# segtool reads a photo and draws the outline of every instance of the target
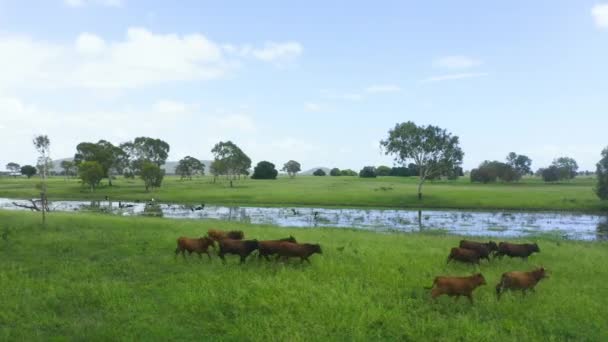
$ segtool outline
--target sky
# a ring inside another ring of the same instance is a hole
[[[465,171],[485,160],[503,160],[510,151],[531,156],[534,169],[546,166],[556,157],[569,156],[577,160],[581,170],[594,170],[602,149],[608,145],[608,0],[416,1],[259,1],[0,0],[0,170],[9,162],[35,164],[36,154],[31,141],[36,134],[47,134],[51,141],[51,156],[56,159],[74,156],[76,144],[104,139],[117,144],[142,136],[161,138],[171,145],[169,160],[178,160],[188,155],[203,159],[212,159],[211,149],[218,141],[233,140],[256,162],[267,159],[279,167],[292,158],[300,162],[303,170],[319,166],[359,169],[367,165],[393,165],[393,158],[382,153],[378,144],[398,122],[412,121],[420,125],[437,125],[460,137]]]

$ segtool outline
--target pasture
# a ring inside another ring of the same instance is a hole
[[[608,211],[608,202],[599,200],[593,192],[595,177],[579,177],[569,182],[547,184],[536,178],[525,178],[518,183],[472,184],[466,176],[456,181],[439,181],[425,183],[423,190],[424,198],[421,202],[416,197],[417,177],[380,177],[375,179],[354,177],[326,177],[299,176],[293,179],[281,176],[276,180],[258,180],[244,179],[235,182],[232,189],[224,179],[214,184],[212,176],[198,177],[183,181],[174,176],[167,176],[161,187],[146,194],[142,180],[119,178],[113,181],[114,187],[107,186],[107,180],[103,180],[103,186],[94,192],[82,186],[79,180],[53,176],[49,181],[49,199],[79,200],[83,199],[102,200],[107,194],[113,200],[147,200],[153,197],[158,201],[178,203],[265,206],[367,207],[378,208],[432,208],[490,210],[557,210],[580,211]],[[39,196],[35,186],[40,179],[0,177],[0,197],[19,198],[29,198]]]
[[[605,266],[608,250],[606,243],[573,242],[543,238],[534,239],[542,250],[526,262],[519,259],[484,261],[477,267],[455,263],[445,264],[450,248],[457,245],[460,238],[437,233],[389,234],[337,229],[295,229],[247,225],[218,221],[187,221],[136,217],[128,218],[90,214],[50,213],[48,227],[41,228],[39,213],[0,211],[0,340],[114,340],[118,335],[125,340],[272,340],[276,341],[353,340],[480,340],[587,340],[600,341],[608,339],[605,321],[608,316],[608,270]],[[228,256],[225,266],[214,254],[212,260],[193,255],[186,260],[174,257],[177,236],[202,236],[210,228],[243,230],[247,238],[270,239],[293,235],[301,242],[319,242],[324,254],[312,256],[310,266],[294,260],[287,263],[259,261],[253,258],[239,266],[237,256]],[[475,305],[462,298],[457,302],[442,296],[434,304],[424,286],[429,286],[436,275],[467,275],[482,272],[488,283],[474,292]],[[504,271],[527,270],[541,264],[550,271],[551,277],[542,281],[533,294],[507,293],[497,302],[493,289]],[[117,181],[117,195],[123,185]]]

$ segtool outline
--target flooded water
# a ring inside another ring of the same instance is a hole
[[[426,210],[362,209],[300,208],[289,207],[277,208],[255,207],[195,206],[176,204],[153,204],[126,202],[115,202],[53,201],[48,205],[52,211],[76,212],[89,210],[102,211],[124,216],[143,215],[159,216],[176,219],[216,219],[249,223],[303,228],[318,227],[333,227],[362,229],[376,231],[390,231],[413,232],[424,230],[443,230],[451,234],[496,237],[520,237],[550,233],[572,240],[608,240],[608,215],[555,212],[521,212],[441,210]],[[29,210],[13,204],[29,205],[29,201],[0,198],[0,209],[13,210]]]

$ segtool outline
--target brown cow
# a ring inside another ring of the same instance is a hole
[[[236,230],[226,231],[215,229],[209,229],[208,232],[208,236],[219,244],[220,240],[226,239],[241,240],[244,238],[244,234],[242,231]],[[216,249],[216,245],[214,243],[212,248]]]
[[[484,258],[490,261],[489,257],[491,253],[497,250],[498,248],[495,242],[491,241],[484,243],[474,241],[466,240],[461,240],[458,247],[477,251],[481,258]]]
[[[310,260],[308,259],[312,254],[317,253],[322,254],[321,248],[319,244],[310,244],[306,243],[302,244],[284,241],[276,245],[276,254],[278,254],[277,259],[282,258],[286,260],[290,257],[299,257],[302,263],[306,260],[310,265]]]
[[[285,241],[295,243],[297,243],[296,239],[292,236],[277,240],[270,240],[260,241],[259,244],[258,255],[258,259],[263,257],[267,259],[265,260],[270,260],[269,256],[277,253],[278,247],[280,243]]]
[[[481,257],[477,251],[464,248],[453,247],[451,250],[446,263],[448,263],[453,260],[456,260],[461,262],[475,264],[479,265],[479,262]]]
[[[525,295],[527,289],[535,292],[534,288],[541,279],[549,277],[543,267],[541,267],[528,272],[515,271],[503,273],[500,282],[496,286],[496,294],[498,299],[500,299],[500,294],[506,290],[522,290],[522,294]]]
[[[511,257],[520,257],[526,260],[532,253],[541,251],[536,243],[532,244],[517,244],[502,242],[498,245],[498,249],[494,257],[499,257],[501,260],[504,255]]]
[[[177,241],[177,247],[175,251],[175,258],[180,252],[185,259],[185,251],[188,251],[190,256],[193,252],[197,252],[200,258],[202,253],[208,254],[209,259],[211,258],[208,251],[208,247],[213,245],[213,240],[207,237],[195,238],[180,237]]]
[[[432,289],[431,295],[434,300],[439,296],[446,294],[451,297],[455,296],[457,301],[461,295],[468,297],[469,301],[473,304],[472,292],[478,287],[486,284],[485,277],[480,273],[474,275],[466,277],[457,277],[439,276],[435,278],[432,286],[426,289]]]
[[[258,249],[259,244],[257,240],[235,240],[226,238],[219,241],[219,249],[218,256],[225,262],[224,254],[235,254],[240,256],[240,262],[244,263],[246,259],[254,250]]]

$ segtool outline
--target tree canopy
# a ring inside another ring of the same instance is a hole
[[[164,176],[165,172],[156,164],[148,161],[144,161],[142,165],[140,176],[144,182],[146,193],[151,189],[156,188],[161,186]]]
[[[125,152],[120,148],[105,140],[101,140],[96,143],[84,142],[78,144],[76,148],[77,152],[74,156],[74,162],[76,166],[86,161],[96,161],[102,168],[104,178],[108,178],[108,184],[112,187],[111,174],[111,170],[115,170],[119,173],[125,158]]]
[[[301,166],[299,162],[292,160],[291,160],[284,164],[282,169],[280,170],[288,173],[289,177],[293,178],[294,177],[295,177],[297,173],[301,171]]]
[[[178,164],[175,170],[176,174],[180,175],[182,180],[183,179],[187,178],[192,180],[192,176],[196,174],[204,175],[205,165],[197,159],[190,156],[186,156],[178,162]]]
[[[600,161],[596,165],[596,170],[597,184],[595,188],[595,191],[598,197],[602,200],[608,200],[608,147],[605,147],[601,153],[601,157]]]
[[[326,176],[326,172],[322,169],[318,169],[313,172],[314,177],[315,176]]]
[[[237,145],[230,141],[220,142],[215,145],[211,151],[214,155],[214,159],[219,162],[214,165],[214,170],[220,174],[224,174],[230,176],[230,186],[233,187],[233,180],[236,175],[244,175],[248,174],[248,170],[251,166],[251,160]]]
[[[377,177],[376,168],[373,166],[365,166],[359,173],[359,177],[364,178],[375,178]]]
[[[84,161],[78,164],[78,175],[82,182],[90,187],[91,191],[94,191],[98,186],[105,175],[104,174],[103,166],[99,162],[95,161]]]
[[[531,165],[533,161],[527,156],[523,155],[519,155],[511,151],[506,157],[507,163],[515,172],[517,176],[517,180],[521,179],[524,175],[532,173]]]
[[[388,137],[380,142],[386,154],[394,155],[395,160],[398,164],[405,165],[407,161],[412,160],[418,168],[419,173],[418,192],[418,198],[422,200],[422,186],[429,175],[442,173],[461,165],[464,154],[459,145],[459,138],[436,126],[418,126],[413,122],[409,121],[407,122],[398,124],[388,132]]]
[[[341,170],[338,168],[332,168],[330,171],[330,176],[341,176]]]
[[[253,174],[251,178],[254,179],[276,179],[279,172],[275,169],[275,165],[273,163],[266,161],[261,161],[255,166]]]
[[[25,175],[28,179],[35,175],[37,172],[37,168],[31,165],[23,165],[20,170],[21,174]]]
[[[142,170],[144,162],[148,162],[153,163],[160,167],[166,162],[170,149],[170,145],[166,142],[160,139],[156,139],[147,137],[137,137],[131,142],[125,142],[119,146],[125,154],[120,159],[119,164],[123,167],[128,168],[128,172],[138,175]]]

